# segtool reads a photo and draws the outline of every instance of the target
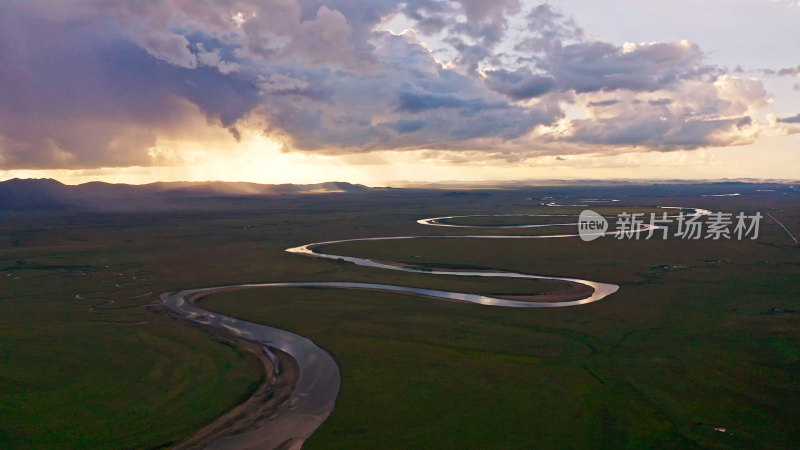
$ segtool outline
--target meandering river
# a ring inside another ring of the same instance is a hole
[[[295,387],[287,402],[289,406],[278,417],[261,419],[254,428],[237,434],[224,435],[207,444],[208,448],[300,448],[305,440],[319,427],[333,411],[341,382],[340,370],[332,356],[305,337],[280,329],[246,321],[203,309],[195,304],[199,298],[226,291],[259,288],[292,287],[317,287],[384,291],[492,306],[522,308],[549,308],[575,306],[598,301],[618,291],[618,285],[575,278],[534,275],[507,271],[430,269],[392,262],[324,253],[314,250],[320,247],[349,242],[418,239],[548,239],[577,237],[576,233],[556,235],[397,236],[339,240],[313,243],[287,249],[289,253],[348,262],[362,266],[398,271],[436,275],[533,279],[565,281],[585,285],[593,290],[589,296],[558,302],[521,301],[473,294],[392,285],[350,282],[288,282],[233,285],[184,290],[162,294],[160,298],[171,311],[188,320],[219,329],[265,346],[285,352],[296,360],[300,372]],[[444,220],[475,216],[452,216],[418,220],[419,224],[432,226],[465,227],[469,226],[440,223]],[[474,228],[532,228],[544,226],[567,226],[575,223],[540,225],[512,225]],[[527,215],[533,217],[559,217],[565,215]],[[695,214],[706,214],[705,210],[696,210]],[[650,230],[646,227],[639,232]]]

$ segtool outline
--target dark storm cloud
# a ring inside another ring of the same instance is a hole
[[[592,122],[573,121],[556,139],[630,145],[654,145],[664,132],[673,147],[696,147],[716,142],[718,133],[735,131],[746,109],[734,97],[741,91],[704,90],[700,107],[681,106],[692,96],[681,94],[683,83],[714,81],[721,73],[705,65],[702,51],[689,42],[615,45],[589,38],[572,20],[546,4],[524,12],[517,0],[407,0],[243,0],[193,1],[10,0],[0,5],[0,168],[80,168],[154,164],[152,150],[160,138],[192,139],[198,127],[225,130],[238,139],[241,130],[257,128],[283,143],[285,149],[332,153],[372,151],[382,149],[461,149],[495,151],[505,145],[526,145],[536,131],[565,119],[562,102],[603,107],[603,113],[626,117],[625,103],[637,107],[635,131],[605,116]],[[442,41],[455,56],[451,62],[439,62],[413,32],[397,36],[376,27],[392,14],[404,14],[420,33],[442,33]],[[636,103],[592,98],[593,93],[658,91],[658,97]],[[509,34],[509,16],[526,17],[528,29],[523,36]]]
[[[613,99],[609,99],[611,100],[595,101],[589,102],[589,106],[595,107],[599,107],[612,106],[619,103],[619,100]]]
[[[380,19],[400,8],[418,14],[421,20],[441,20],[445,27],[456,27],[452,17],[463,13],[479,27],[458,31],[490,42],[497,39],[505,23],[505,13],[516,9],[516,1],[503,1],[492,5],[465,0],[457,8],[448,2],[423,0],[401,3],[393,1],[220,1],[212,4],[186,1],[139,2],[122,0],[117,2],[65,1],[55,5],[42,1],[11,1],[0,6],[0,56],[4,62],[0,70],[0,151],[2,167],[36,168],[147,165],[151,158],[149,152],[160,135],[180,129],[187,116],[198,110],[210,123],[228,129],[236,138],[244,121],[252,121],[285,140],[287,149],[334,151],[419,146],[446,141],[488,137],[517,137],[540,123],[550,123],[558,114],[526,111],[486,89],[482,81],[441,67],[414,38],[373,31]],[[440,109],[454,110],[455,114],[441,115]]]
[[[428,124],[422,120],[401,120],[389,124],[389,126],[393,128],[399,132],[404,134],[408,133],[412,133],[420,130]]]
[[[800,114],[797,114],[797,115],[778,119],[778,122],[783,123],[796,124],[800,124]]]
[[[532,73],[529,69],[521,68],[514,71],[502,69],[488,70],[484,72],[486,77],[486,82],[489,88],[495,91],[503,94],[515,100],[524,100],[541,96],[551,91],[556,84],[555,79],[550,76]]]
[[[458,109],[465,114],[474,114],[482,110],[504,108],[508,106],[504,103],[500,102],[493,104],[486,103],[481,99],[464,99],[451,95],[427,94],[405,93],[400,93],[398,100],[399,105],[397,110],[402,112],[417,113],[429,110],[444,108]]]
[[[0,154],[3,168],[44,168],[142,165],[151,163],[148,150],[155,142],[157,130],[182,126],[181,119],[188,111],[187,100],[197,106],[210,120],[233,130],[236,124],[257,101],[258,86],[239,75],[223,75],[217,70],[205,66],[192,69],[166,63],[124,38],[120,30],[106,24],[100,26],[80,21],[50,21],[16,12],[8,4],[0,8],[0,79]]]

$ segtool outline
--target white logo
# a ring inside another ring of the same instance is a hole
[[[583,210],[579,216],[578,229],[579,235],[582,240],[587,242],[592,241],[604,235],[608,228],[608,223],[606,219],[599,214],[591,210]]]
[[[735,216],[731,213],[713,212],[701,209],[696,209],[686,215],[682,210],[678,215],[668,216],[665,211],[659,216],[655,213],[650,213],[649,224],[645,213],[632,213],[622,212],[617,215],[615,225],[616,229],[613,233],[607,232],[609,225],[606,219],[595,211],[589,210],[582,211],[579,216],[578,227],[579,235],[582,240],[588,242],[606,235],[612,235],[618,239],[643,239],[647,240],[653,237],[659,231],[663,240],[667,239],[671,230],[670,226],[675,224],[673,237],[684,239],[708,239],[715,240],[736,238],[741,240],[749,236],[752,241],[759,237],[759,227],[762,217],[760,211],[750,216],[742,212]],[[789,233],[791,238],[797,240]]]

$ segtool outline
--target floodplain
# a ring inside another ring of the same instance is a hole
[[[333,413],[305,444],[305,448],[398,448],[438,446],[444,448],[685,447],[792,448],[800,441],[800,279],[800,249],[777,224],[765,217],[757,240],[601,239],[586,243],[577,238],[527,239],[422,239],[348,242],[324,247],[325,252],[433,268],[504,270],[541,275],[583,278],[620,285],[618,292],[596,303],[565,308],[517,309],[475,305],[376,291],[315,288],[274,288],[220,293],[199,300],[203,308],[304,335],[335,357],[343,383]],[[0,445],[9,448],[172,447],[247,399],[265,380],[264,366],[231,337],[209,332],[158,311],[159,294],[180,289],[247,283],[299,281],[343,281],[410,286],[489,295],[535,295],[558,292],[565,284],[548,280],[483,279],[390,271],[285,253],[286,248],[320,241],[402,235],[549,234],[576,233],[576,226],[492,230],[422,226],[416,221],[427,217],[509,214],[574,214],[589,208],[604,214],[660,211],[657,206],[678,206],[728,212],[771,213],[790,230],[800,230],[800,192],[786,188],[770,193],[753,190],[734,197],[706,197],[685,187],[674,189],[638,187],[527,188],[477,191],[391,190],[355,194],[297,195],[245,198],[209,205],[203,200],[175,211],[75,212],[3,212],[0,295]],[[516,216],[507,218],[475,217],[449,220],[454,224],[493,226],[552,223],[550,218]],[[612,198],[620,201],[581,206],[546,206],[550,203],[577,204],[580,198]]]

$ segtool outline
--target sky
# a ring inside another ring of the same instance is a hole
[[[130,183],[213,180],[271,183],[308,183],[335,180],[380,185],[401,182],[567,179],[700,179],[745,178],[797,179],[800,170],[800,2],[796,0],[632,0],[533,2],[517,0],[113,0],[0,0],[0,180],[18,177],[50,177],[72,184],[95,180]]]

